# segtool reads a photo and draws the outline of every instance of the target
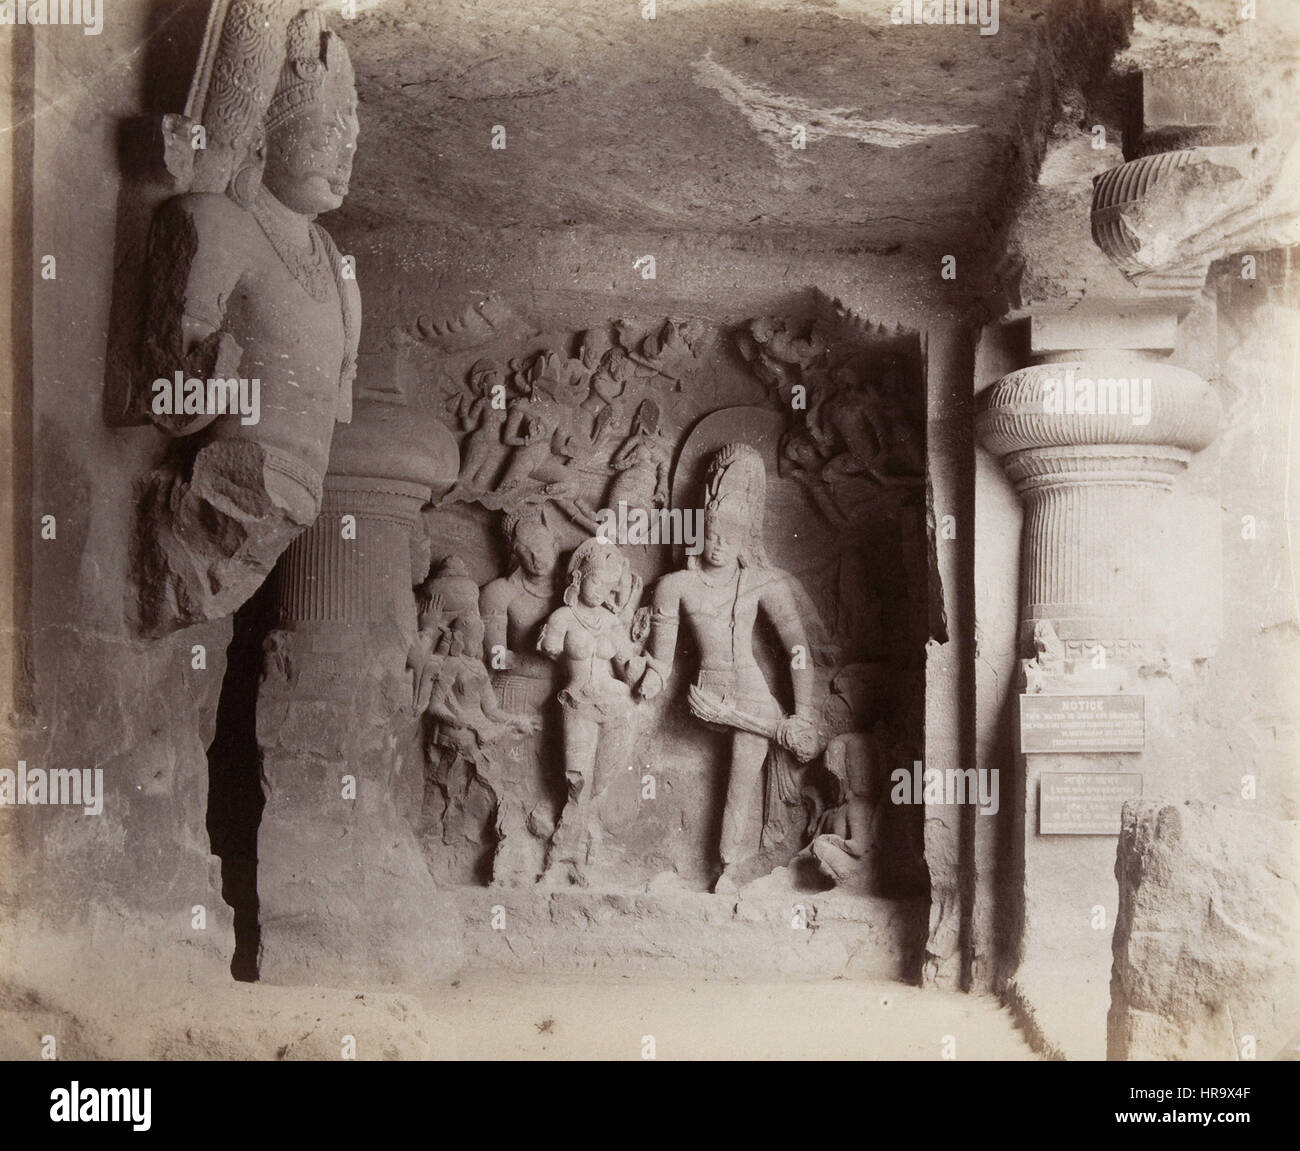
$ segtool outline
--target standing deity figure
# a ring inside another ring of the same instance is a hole
[[[505,514],[502,525],[510,547],[511,569],[507,575],[486,583],[480,594],[480,609],[485,630],[484,661],[494,672],[494,683],[504,704],[510,711],[538,714],[552,694],[554,668],[550,661],[536,650],[541,627],[555,606],[558,547],[555,537],[539,510],[528,507]]]
[[[360,322],[360,299],[353,268],[314,219],[340,206],[347,192],[358,132],[353,74],[345,48],[315,10],[298,10],[301,0],[228,0],[216,5],[185,121],[206,133],[207,148],[195,152],[189,191],[166,202],[154,220],[149,247],[150,301],[142,360],[140,405],[151,420],[179,441],[151,484],[143,511],[141,615],[144,629],[156,635],[228,614],[253,594],[289,543],[318,517],[335,421],[349,422]],[[247,380],[256,411],[231,405],[229,386]],[[184,384],[184,404],[173,402]]]
[[[680,618],[684,615],[693,630],[700,655],[700,668],[688,700],[693,714],[717,730],[731,730],[731,759],[720,841],[721,870],[714,891],[735,892],[737,869],[764,848],[784,842],[790,833],[789,811],[801,803],[798,777],[790,756],[805,764],[821,751],[821,736],[814,709],[814,668],[792,576],[768,564],[762,538],[766,477],[761,455],[748,444],[729,444],[716,453],[707,470],[703,550],[688,559],[685,570],[666,575],[656,584],[650,628],[649,665],[638,690],[648,700],[661,691],[673,667]],[[753,636],[760,611],[772,625],[788,657],[794,709],[789,715],[773,694],[753,651]],[[761,833],[755,834],[750,815],[761,806],[764,813]]]
[[[552,613],[542,630],[537,649],[563,665],[565,684],[558,697],[562,713],[563,746],[567,801],[551,843],[546,870],[555,879],[561,866],[567,869],[568,882],[586,885],[585,867],[597,856],[601,831],[602,800],[611,785],[630,765],[636,731],[633,689],[645,672],[647,661],[631,637],[630,619],[640,595],[641,583],[616,545],[592,537],[579,545],[570,558],[563,606]]]
[[[518,784],[513,793],[502,797],[498,812],[498,845],[493,867],[493,882],[530,883],[535,880],[544,861],[541,849],[553,830],[554,788],[549,775],[549,730],[552,724],[556,666],[536,649],[541,627],[558,602],[558,544],[541,508],[529,504],[506,513],[501,524],[510,548],[509,574],[486,583],[480,593],[479,603],[485,630],[482,658],[493,671],[492,682],[505,709],[534,718],[538,729],[511,749],[508,769]]]

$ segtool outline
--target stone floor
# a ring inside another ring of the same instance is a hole
[[[643,1059],[652,1050],[656,1059],[788,1059],[941,1060],[1029,1060],[1035,1058],[1005,1009],[994,1000],[882,981],[835,980],[746,982],[703,979],[619,978],[476,972],[417,993],[236,984],[179,989],[143,988],[104,995],[90,984],[39,993],[0,986],[0,1059],[39,1059],[43,1035],[55,1035],[60,1059]]]
[[[459,1058],[528,1059],[639,1059],[649,1036],[657,1059],[807,1059],[922,1060],[943,1058],[945,1037],[951,1036],[954,1058],[970,1060],[1027,1060],[1035,1058],[1005,1009],[990,999],[888,983],[845,980],[759,983],[706,980],[658,980],[521,979],[480,973],[428,1002]]]

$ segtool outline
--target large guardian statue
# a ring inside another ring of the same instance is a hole
[[[152,480],[145,500],[142,538],[141,625],[154,635],[231,613],[256,590],[286,546],[318,516],[335,423],[350,421],[361,303],[353,271],[315,217],[341,206],[348,188],[358,131],[353,73],[346,50],[315,10],[299,10],[300,0],[219,0],[214,9],[186,116],[169,118],[170,134],[194,144],[187,191],[162,205],[149,238],[150,302],[138,393],[142,412],[178,441]],[[255,420],[218,402],[224,387],[207,383],[235,379],[259,398]]]

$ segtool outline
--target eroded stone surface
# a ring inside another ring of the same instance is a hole
[[[923,901],[869,898],[837,891],[812,894],[796,891],[781,872],[742,887],[737,895],[724,898],[708,892],[679,890],[666,878],[641,891],[458,890],[455,899],[462,915],[467,962],[472,968],[675,977],[722,971],[737,978],[792,977],[915,979],[924,942]]]
[[[1192,801],[1175,805],[1147,799],[1126,804],[1116,866],[1120,900],[1113,945],[1114,955],[1108,1023],[1108,1056],[1115,1059],[1235,1059],[1292,1057],[1284,1050],[1300,1031],[1300,897],[1294,863],[1300,856],[1300,825],[1260,814]]]
[[[352,68],[341,42],[313,9],[297,10],[294,0],[236,0],[220,27],[211,27],[206,68],[196,85],[201,115],[191,129],[213,135],[213,149],[196,147],[191,189],[159,210],[151,232],[146,330],[136,385],[135,412],[181,440],[152,478],[142,504],[139,579],[141,625],[152,636],[231,613],[255,593],[284,549],[317,517],[335,421],[349,421],[361,314],[355,273],[314,217],[339,207],[347,190],[358,128]]]

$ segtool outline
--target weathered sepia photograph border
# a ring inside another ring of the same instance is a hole
[[[4,471],[1,487],[0,1058],[17,1061],[482,1060],[1276,1061],[1300,1057],[1300,778],[1297,773],[1299,605],[1293,557],[1300,219],[1300,6],[1278,0],[3,0],[0,4],[0,146]],[[149,1127],[146,1099],[110,1100],[69,1080],[49,1118]],[[1142,1099],[1174,1122],[1234,1123],[1230,1099]]]

